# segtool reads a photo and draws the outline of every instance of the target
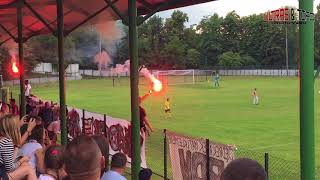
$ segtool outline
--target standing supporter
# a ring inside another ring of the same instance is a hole
[[[112,156],[111,167],[111,169],[106,173],[102,176],[101,180],[126,180],[126,179],[123,175],[125,171],[127,160],[126,155],[122,153],[117,153]]]
[[[30,164],[35,170],[36,168],[36,159],[35,152],[39,149],[43,148],[44,144],[45,133],[44,128],[42,125],[37,125],[32,131],[30,136],[28,138],[27,143],[26,143],[21,147],[20,152],[23,155],[21,156],[26,156],[30,157]]]
[[[31,89],[32,89],[30,84],[28,80],[25,80],[25,96],[26,98],[30,97],[31,93]]]
[[[53,144],[55,144],[56,143],[58,134],[60,134],[60,118],[59,120],[60,113],[59,106],[54,106],[53,109],[53,122],[50,123],[47,128],[49,137]]]
[[[39,111],[39,115],[42,119],[45,127],[46,129],[50,123],[53,122],[53,111],[49,102],[45,102],[44,107],[40,109],[42,110]]]
[[[146,94],[143,96],[139,97],[139,105],[140,121],[140,130],[144,132],[148,132],[150,130],[152,132],[154,131],[150,122],[148,118],[147,119],[147,115],[145,109],[141,106],[143,105],[141,105],[144,100],[149,96],[151,95],[152,91],[150,91],[150,92]]]
[[[79,125],[80,121],[80,117],[78,112],[73,108],[68,114],[68,131],[71,137],[74,138],[80,135],[81,134],[80,123]]]
[[[10,113],[14,115],[19,115],[19,110],[17,104],[16,106],[16,102],[15,99],[10,99]]]
[[[4,115],[0,120],[0,176],[2,180],[15,179],[20,179],[35,180],[36,178],[35,172],[32,167],[28,164],[29,158],[25,157],[19,158],[21,159],[14,163],[16,156],[15,158],[16,151],[15,147],[19,146],[21,142],[21,135],[19,130],[20,126],[20,121],[18,117],[13,115]]]
[[[101,170],[101,176],[105,174],[108,170],[109,160],[109,146],[107,138],[103,135],[97,135],[93,136],[93,138],[99,147],[103,156],[105,160],[105,165],[104,169]]]
[[[101,171],[104,167],[105,161],[103,156],[99,147],[93,138],[87,136],[81,135],[72,140],[66,147],[64,159],[65,159],[65,169],[71,180],[100,180],[100,175]]]
[[[45,152],[44,159],[45,173],[40,175],[38,180],[61,180],[66,174],[63,169],[64,159],[63,161],[64,156],[63,154],[64,152],[63,147],[58,145],[54,145],[48,147]]]
[[[266,172],[265,172],[263,167],[257,162],[253,160],[244,158],[240,158],[242,159],[237,159],[228,164],[228,165],[222,173],[220,179],[223,180],[267,180]]]

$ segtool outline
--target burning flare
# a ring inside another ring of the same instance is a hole
[[[12,65],[12,70],[14,73],[18,73],[19,71],[18,66],[17,68],[16,62],[13,62]]]
[[[162,89],[162,85],[161,81],[152,76],[150,77],[152,78],[150,78],[153,83],[153,90],[157,92],[160,92]]]

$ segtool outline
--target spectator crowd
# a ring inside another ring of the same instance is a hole
[[[93,136],[81,135],[79,124],[79,115],[73,110],[67,112],[68,118],[68,129],[69,135],[72,140],[65,146],[60,145],[58,141],[58,136],[60,132],[59,105],[41,101],[29,96],[27,99],[26,111],[28,115],[19,119],[19,109],[14,99],[10,99],[10,104],[0,103],[0,180],[18,180],[22,179],[31,180],[100,180],[125,180],[125,171],[128,163],[126,155],[122,153],[117,153],[111,156],[111,163],[109,163],[109,145],[106,135],[91,135]],[[266,174],[262,167],[255,161],[248,159],[237,159],[229,164],[226,169],[222,172],[220,180],[266,180]],[[141,169],[139,176],[140,180],[150,180],[152,175],[151,169]]]

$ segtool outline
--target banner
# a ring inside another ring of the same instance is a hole
[[[171,132],[167,132],[172,170],[173,176],[173,180],[206,180],[207,168],[206,143],[205,139],[199,139],[178,135]],[[222,172],[229,162],[235,159],[234,151],[236,146],[220,144],[211,142],[209,144],[209,149],[210,165],[209,167],[210,179],[215,180],[219,180]]]
[[[81,134],[92,135],[101,135],[105,134],[108,139],[109,147],[109,154],[112,155],[119,152],[126,154],[128,162],[128,166],[132,165],[131,164],[131,122],[123,119],[115,118],[109,116],[105,116],[102,114],[85,111],[81,109],[76,108],[72,107],[67,107],[68,111],[68,119],[67,123],[68,129],[68,136],[73,138]],[[140,141],[141,149],[141,167],[147,168],[145,153],[145,133],[140,131],[140,135],[141,143]],[[41,100],[43,104],[51,101],[42,100],[39,98],[34,96],[29,103],[39,104]]]
[[[79,115],[80,119],[80,129],[85,131],[85,134],[89,135],[93,135],[104,134],[105,131],[109,141],[109,154],[113,155],[118,152],[122,152],[122,153],[126,154],[129,166],[131,163],[131,123],[128,121],[123,119],[115,118],[108,116],[104,117],[104,115],[96,113],[85,111],[84,115],[83,117],[83,112],[81,109],[73,108],[68,108],[70,114],[72,114],[72,111],[76,111]],[[141,167],[147,168],[146,160],[145,155],[145,133],[140,132],[141,146]],[[68,132],[73,132],[70,128]],[[82,126],[86,126],[83,128]]]

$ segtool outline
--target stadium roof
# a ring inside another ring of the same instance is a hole
[[[0,45],[11,39],[17,39],[17,7],[20,2],[24,2],[22,11],[23,13],[23,39],[26,40],[34,36],[42,34],[54,33],[57,27],[56,20],[56,0],[0,0]],[[123,19],[128,13],[128,0],[63,0],[64,12],[64,33],[66,35],[82,25],[89,24],[94,24],[105,21]],[[160,11],[181,7],[197,4],[208,2],[213,0],[137,0],[138,15],[146,15],[151,12]]]

